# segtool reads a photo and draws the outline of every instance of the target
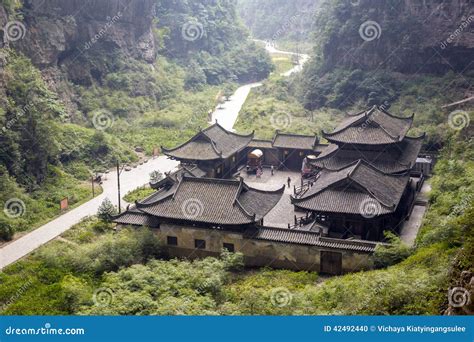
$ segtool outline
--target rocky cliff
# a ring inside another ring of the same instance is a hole
[[[452,70],[459,72],[474,68],[472,62],[474,55],[474,7],[471,0],[454,0],[446,1],[426,0],[422,1],[411,0],[382,1],[378,0],[358,0],[344,1],[329,1],[321,11],[316,26],[317,30],[318,52],[322,54],[327,67],[346,67],[371,70],[383,68],[406,73],[442,73]]]
[[[155,61],[156,51],[152,31],[153,15],[155,0],[124,0],[92,1],[70,0],[66,1],[56,0],[41,1],[23,0],[20,7],[14,13],[9,13],[6,5],[0,6],[0,26],[4,28],[0,44],[7,45],[25,54],[41,71],[44,79],[52,90],[56,91],[68,107],[74,106],[71,100],[72,95],[71,84],[88,85],[101,82],[102,78],[113,66],[116,54],[142,60],[151,63]]]
[[[130,56],[153,62],[155,57],[154,43],[151,26],[154,1],[150,0],[135,1],[131,0],[122,1],[116,0],[102,1],[98,0],[85,2],[78,0],[63,1],[59,0],[51,0],[35,5],[33,0],[27,0],[24,5],[25,24],[27,28],[26,38],[19,41],[19,48],[38,66],[42,69],[53,68],[61,68],[74,83],[89,84],[94,78],[99,80],[106,69],[106,61],[101,61],[99,57],[105,53],[112,53],[117,50]]]

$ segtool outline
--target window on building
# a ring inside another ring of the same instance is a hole
[[[178,241],[177,237],[173,236],[167,236],[167,245],[173,246],[177,246],[178,245]]]
[[[230,252],[235,252],[235,248],[234,244],[230,243],[223,243],[223,248]]]
[[[195,239],[195,248],[200,249],[205,249],[206,247],[206,241],[204,240],[199,239]]]

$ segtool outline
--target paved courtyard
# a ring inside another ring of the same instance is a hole
[[[300,184],[301,176],[299,172],[285,171],[281,171],[275,170],[274,175],[271,175],[270,169],[265,168],[263,175],[258,179],[255,174],[248,175],[245,171],[242,171],[241,175],[246,183],[255,188],[263,190],[275,190],[281,188],[281,186],[285,185],[285,192],[278,204],[264,217],[264,225],[273,227],[286,228],[288,227],[288,223],[293,224],[294,222],[294,215],[303,216],[302,213],[295,213],[293,205],[291,204],[290,195],[293,194],[293,185],[299,186]],[[289,176],[291,179],[291,185],[288,189],[287,182]]]

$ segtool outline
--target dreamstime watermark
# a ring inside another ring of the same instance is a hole
[[[4,43],[12,42],[17,41],[25,37],[26,32],[26,28],[24,24],[22,22],[18,21],[9,21],[2,29],[3,33],[4,31],[3,37]]]
[[[105,130],[108,128],[112,127],[114,123],[114,118],[112,114],[106,111],[98,111],[93,115],[92,122],[94,127],[99,130]]]
[[[359,34],[362,39],[367,42],[375,40],[380,38],[382,31],[382,30],[380,26],[376,21],[368,20],[360,25],[359,30]]]
[[[464,306],[470,304],[471,301],[470,292],[466,289],[462,287],[454,287],[454,288],[448,290],[448,299],[449,305],[455,308],[459,308]]]
[[[20,109],[15,115],[15,116],[6,122],[6,124],[2,127],[2,131],[5,132],[13,127],[14,124],[18,122],[18,120],[22,117],[28,112],[31,107],[31,105],[29,104],[27,104],[20,108]]]
[[[4,205],[4,212],[7,217],[12,218],[17,218],[23,216],[26,210],[26,206],[24,202],[21,199],[17,198],[12,198],[8,200],[7,200]]]
[[[448,117],[448,123],[451,128],[455,130],[461,130],[469,126],[470,122],[470,117],[468,112],[461,110],[458,110],[451,112]]]
[[[0,306],[0,310],[3,311],[10,305],[17,301],[33,284],[31,280],[28,278],[26,282],[22,284],[18,290],[7,300]]]
[[[369,113],[371,114],[368,115],[366,120],[362,123],[363,124],[357,128],[359,129],[357,129],[359,133],[367,128],[371,123],[375,121],[375,119],[379,116],[381,111],[386,111],[387,107],[389,106],[387,102],[383,102],[385,103],[381,105],[377,108],[380,110],[376,111],[374,110]]]
[[[185,23],[182,27],[181,34],[183,39],[187,41],[192,42],[197,40],[203,37],[204,33],[204,29],[203,24],[195,20],[191,21],[189,21]]]
[[[204,207],[202,202],[198,199],[194,198],[189,198],[184,201],[181,206],[181,210],[186,219],[195,219],[202,215],[204,211]]]
[[[440,43],[440,48],[444,50],[450,44],[474,21],[474,15],[470,15],[466,20],[462,21],[462,22],[456,30],[450,34],[448,38]]]
[[[380,215],[382,208],[380,203],[376,200],[372,198],[367,198],[360,203],[359,208],[359,213],[365,218],[373,218],[379,215]]]
[[[5,329],[5,334],[8,335],[85,335],[85,329],[81,328],[53,328],[50,323],[45,323],[44,327],[36,328],[19,328],[10,326]]]
[[[293,297],[290,291],[286,288],[282,287],[278,287],[278,288],[273,289],[271,293],[270,299],[273,306],[282,308],[291,305],[291,303],[293,299]]]
[[[272,127],[278,130],[285,129],[289,127],[291,125],[292,121],[292,117],[290,114],[286,113],[275,113],[271,115],[270,120]]]
[[[88,50],[107,33],[110,28],[123,16],[123,14],[120,10],[115,16],[106,18],[107,22],[106,23],[89,41],[85,43],[84,48],[84,50]]]
[[[109,288],[99,288],[94,291],[92,299],[95,305],[99,307],[105,307],[113,303],[114,298],[114,294],[112,290]]]
[[[285,33],[292,29],[294,26],[298,21],[298,19],[302,17],[302,13],[297,13],[289,18],[289,19],[285,21],[275,33],[272,37],[271,39],[266,41],[266,44],[272,47],[276,47],[276,43],[278,39],[282,37]]]

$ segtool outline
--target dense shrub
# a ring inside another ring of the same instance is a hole
[[[381,245],[377,246],[376,250],[374,254],[374,262],[376,267],[381,268],[393,265],[398,263],[407,258],[412,252],[408,245],[402,242],[400,238],[394,234],[390,232],[385,232],[385,237],[389,245],[385,246]]]

